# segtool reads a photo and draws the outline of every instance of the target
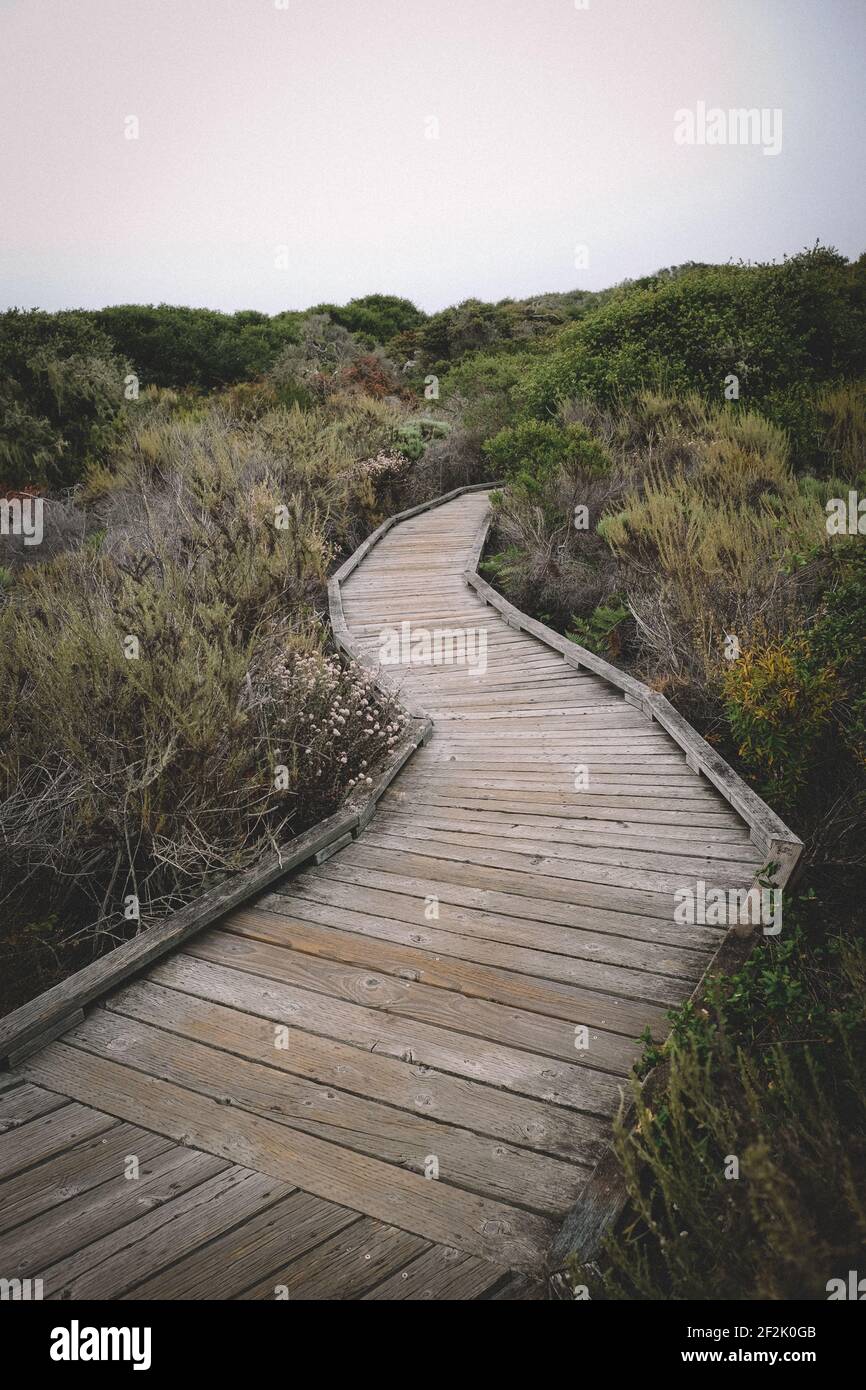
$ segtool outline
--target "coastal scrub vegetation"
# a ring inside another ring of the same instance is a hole
[[[593,1297],[822,1297],[814,1269],[850,1267],[865,1238],[866,1145],[863,894],[866,853],[866,557],[856,498],[866,498],[866,265],[819,245],[774,264],[683,265],[610,288],[488,303],[472,299],[429,315],[401,297],[380,294],[273,315],[134,305],[54,314],[16,310],[0,316],[0,490],[43,499],[46,537],[38,548],[4,536],[0,556],[0,964],[8,1009],[335,809],[398,740],[404,715],[332,647],[325,598],[327,574],[388,514],[465,483],[500,481],[484,571],[513,603],[663,691],[806,841],[805,872],[790,890],[783,938],[761,943],[737,977],[708,982],[705,999],[674,1014],[663,1089],[616,1136],[632,1202],[593,1279]],[[827,527],[833,498],[847,504],[854,527]],[[741,1156],[740,1181],[724,1177],[728,1154]],[[123,916],[130,894],[141,902],[140,920]]]

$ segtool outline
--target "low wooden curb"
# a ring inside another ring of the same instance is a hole
[[[464,580],[486,603],[496,609],[511,627],[526,632],[560,653],[568,664],[577,669],[585,668],[619,688],[627,702],[658,723],[685,752],[688,765],[709,780],[749,826],[752,841],[769,860],[780,864],[774,880],[780,888],[787,882],[802,852],[803,843],[765,802],[739,776],[676,710],[665,697],[593,653],[526,615],[509,603],[472,569],[464,571]]]
[[[28,1053],[58,1036],[77,1021],[81,1009],[118,984],[126,980],[248,898],[263,891],[275,879],[308,860],[334,840],[353,829],[358,824],[358,811],[345,809],[324,820],[259,863],[202,893],[197,899],[10,1013],[0,1023],[0,1067],[9,1068]]]

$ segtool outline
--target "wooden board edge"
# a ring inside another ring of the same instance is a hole
[[[344,808],[274,851],[263,860],[211,887],[190,903],[16,1009],[0,1021],[0,1070],[9,1067],[9,1057],[70,1013],[89,1004],[248,899],[262,892],[276,879],[305,863],[319,851],[357,826],[358,810]]]
[[[484,601],[498,611],[510,626],[535,637],[560,654],[568,664],[576,669],[585,668],[620,689],[626,702],[659,724],[685,753],[689,767],[706,777],[750,828],[752,840],[769,861],[779,864],[773,881],[782,888],[793,875],[804,848],[803,842],[688,722],[665,697],[593,653],[526,615],[509,602],[477,573],[477,566],[490,522],[486,518],[474,568],[464,570],[464,580]]]
[[[364,794],[350,799],[344,807],[259,862],[205,891],[195,900],[0,1019],[0,1073],[7,1071],[20,1058],[60,1036],[78,1021],[82,1009],[132,977],[238,906],[265,891],[273,882],[354,838],[372,817],[379,799],[412,754],[431,737],[432,725],[429,719],[413,719],[405,734]]]

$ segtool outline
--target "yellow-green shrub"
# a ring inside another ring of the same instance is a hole
[[[796,637],[747,650],[724,672],[723,685],[727,715],[741,758],[760,780],[767,794],[780,804],[790,805],[805,783],[818,753],[819,741],[829,728],[843,689],[838,672],[832,664],[815,665],[805,637]]]

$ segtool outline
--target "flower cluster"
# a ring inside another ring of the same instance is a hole
[[[355,467],[358,474],[373,481],[377,480],[394,479],[401,477],[406,473],[410,461],[404,454],[394,451],[380,450],[375,456],[360,461]]]
[[[303,796],[305,789],[314,787],[318,795],[337,796],[357,788],[372,785],[372,771],[401,738],[408,717],[395,701],[379,690],[372,675],[356,663],[346,662],[336,656],[291,653],[277,661],[274,672],[278,687],[281,712],[277,720],[281,763],[291,770],[290,793]]]

